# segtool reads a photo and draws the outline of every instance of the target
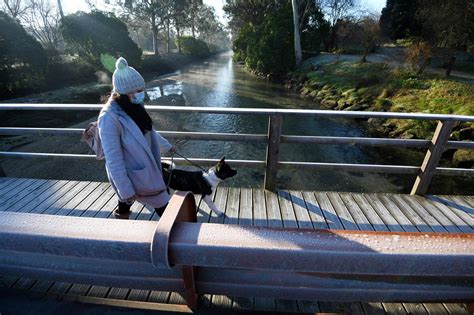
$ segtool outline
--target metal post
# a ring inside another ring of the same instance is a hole
[[[276,187],[277,174],[277,170],[278,166],[280,145],[280,139],[282,128],[282,123],[283,117],[280,115],[273,115],[269,117],[268,138],[268,142],[266,160],[266,168],[265,173],[264,188],[271,191],[274,191]]]
[[[419,173],[416,179],[413,187],[410,194],[413,195],[423,195],[426,193],[430,183],[445,147],[447,140],[448,140],[453,127],[454,123],[453,121],[439,121],[436,130],[434,134],[429,148],[426,154]]]

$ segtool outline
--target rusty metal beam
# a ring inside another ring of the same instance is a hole
[[[5,274],[69,282],[179,292],[185,295],[188,305],[192,308],[197,307],[197,294],[227,294],[237,296],[258,296],[315,300],[348,301],[474,301],[474,234],[398,233],[378,232],[291,229],[196,223],[195,198],[190,194],[179,192],[173,197],[160,222],[114,220],[40,215],[3,212],[0,224],[0,274]]]

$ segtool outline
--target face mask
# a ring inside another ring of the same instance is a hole
[[[142,92],[137,93],[132,96],[131,101],[134,104],[140,104],[144,102],[145,97],[145,93],[144,91]]]

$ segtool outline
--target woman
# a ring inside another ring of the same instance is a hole
[[[174,147],[153,128],[152,120],[146,111],[143,104],[145,96],[145,82],[142,76],[133,68],[128,66],[127,61],[121,57],[116,61],[116,68],[113,75],[113,93],[101,111],[98,121],[99,132],[105,157],[107,175],[118,197],[118,208],[114,212],[114,218],[128,219],[131,206],[135,200],[154,207],[156,212],[161,216],[169,200],[169,196],[163,178],[161,168],[161,154],[170,151],[174,151]]]

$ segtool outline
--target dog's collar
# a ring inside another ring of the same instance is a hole
[[[216,174],[214,169],[212,167],[209,171],[203,174],[203,178],[213,187],[217,186],[220,181],[222,181]]]

